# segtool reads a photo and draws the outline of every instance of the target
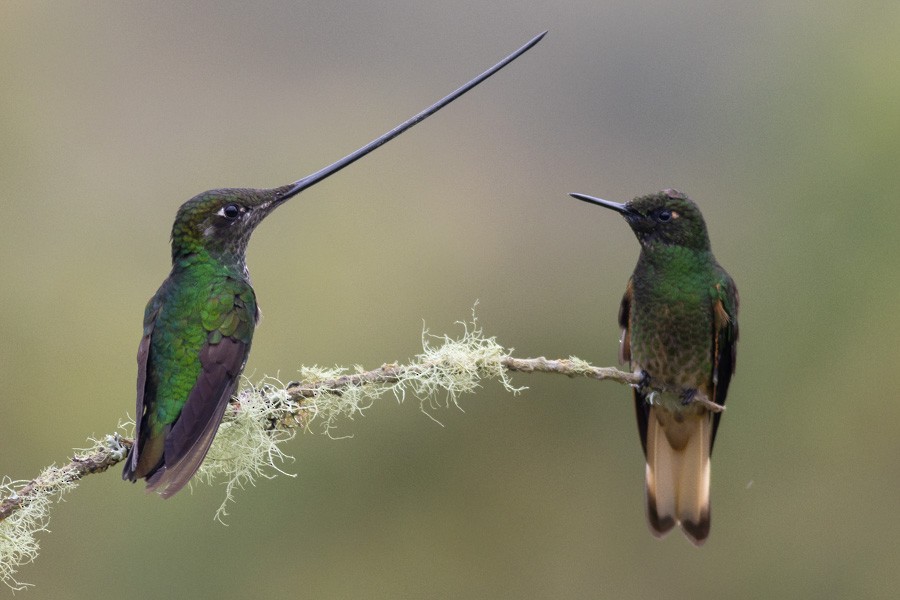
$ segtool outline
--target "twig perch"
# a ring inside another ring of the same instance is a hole
[[[508,392],[517,393],[523,389],[511,386],[509,372],[547,373],[614,381],[628,385],[638,384],[639,376],[612,368],[595,367],[579,359],[515,358],[492,338],[485,338],[473,317],[472,323],[462,323],[464,331],[460,338],[438,337],[423,332],[423,352],[408,364],[386,364],[374,370],[349,373],[342,369],[300,368],[302,381],[284,385],[271,378],[256,386],[249,385],[231,402],[210,453],[197,475],[197,479],[210,482],[221,477],[227,478],[226,497],[216,516],[221,518],[235,488],[254,482],[257,477],[273,477],[282,470],[276,465],[287,458],[279,446],[292,437],[298,428],[309,429],[317,419],[326,433],[331,433],[338,417],[350,417],[365,410],[377,399],[390,392],[400,402],[410,394],[417,398],[423,411],[455,404],[460,394],[475,392],[483,379],[498,379]],[[50,508],[62,495],[76,487],[79,480],[87,475],[102,472],[126,459],[133,443],[126,430],[94,440],[91,448],[77,452],[68,464],[60,467],[50,466],[29,482],[2,479],[0,485],[0,579],[14,590],[25,586],[13,577],[20,566],[35,559],[39,548],[35,533],[46,529]],[[440,346],[432,347],[433,340],[441,341]]]

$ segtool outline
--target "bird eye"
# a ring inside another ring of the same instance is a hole
[[[235,204],[229,204],[222,208],[219,212],[219,214],[229,220],[233,220],[237,219],[241,212],[240,207]]]
[[[667,210],[660,210],[657,215],[657,220],[660,222],[668,222],[672,217],[672,213]]]

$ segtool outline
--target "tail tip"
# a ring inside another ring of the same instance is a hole
[[[709,513],[707,512],[696,522],[686,520],[681,522],[681,527],[686,536],[694,545],[700,547],[705,543],[709,535],[711,523]]]
[[[660,516],[657,506],[656,499],[653,494],[648,493],[646,506],[647,512],[647,522],[652,535],[658,538],[665,537],[677,524],[681,528],[686,537],[696,546],[702,546],[710,534],[711,525],[710,511],[708,503],[695,520],[687,518],[676,519],[671,513]]]
[[[648,493],[646,506],[647,510],[647,521],[651,532],[655,537],[660,538],[664,537],[677,524],[672,515],[667,515],[660,517],[657,507],[656,500],[653,495]]]

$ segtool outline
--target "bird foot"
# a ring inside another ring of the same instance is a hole
[[[638,374],[640,378],[636,386],[637,391],[642,395],[646,395],[650,393],[651,381],[651,376],[645,370],[641,370]]]
[[[686,406],[692,403],[695,399],[697,395],[698,390],[695,388],[690,388],[682,391],[680,396],[682,405]]]
[[[699,395],[697,389],[693,388],[689,389],[685,389],[682,393],[681,398],[682,405],[686,406],[694,402],[697,402],[703,405],[710,411],[716,413],[724,412],[725,406],[716,403],[709,399],[704,395]]]

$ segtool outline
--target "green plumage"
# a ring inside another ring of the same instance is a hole
[[[621,213],[641,243],[641,253],[620,305],[619,322],[623,331],[619,357],[643,378],[634,395],[638,426],[646,461],[647,516],[652,533],[662,536],[678,523],[692,542],[702,545],[710,531],[710,457],[721,414],[732,374],[736,357],[738,296],[735,284],[712,254],[705,222],[698,208],[688,197],[675,190],[666,190],[620,204],[575,193],[574,197]]]
[[[711,334],[713,317],[712,308],[715,279],[708,251],[690,249],[679,246],[664,246],[643,252],[632,277],[633,291],[631,330],[632,359],[637,361],[660,383],[679,388],[699,388],[705,386],[712,372]]]

